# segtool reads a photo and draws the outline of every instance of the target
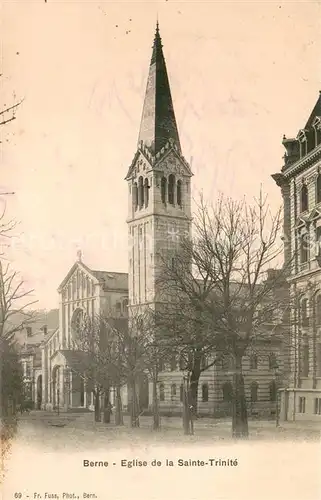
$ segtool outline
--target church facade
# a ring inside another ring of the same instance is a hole
[[[289,266],[289,278],[291,301],[292,302],[290,327],[291,333],[291,363],[290,376],[285,387],[281,392],[281,417],[286,420],[320,420],[321,410],[321,245],[321,92],[306,125],[300,130],[295,138],[282,138],[286,152],[281,172],[272,176],[281,189],[284,208],[284,263]]]
[[[59,327],[47,336],[41,346],[42,356],[42,396],[41,407],[47,409],[59,408],[63,410],[82,408],[93,409],[93,396],[80,375],[81,355],[73,350],[73,341],[78,327],[87,317],[93,318],[97,315],[102,315],[127,318],[137,308],[156,308],[159,300],[157,277],[160,267],[160,254],[165,252],[169,258],[175,249],[180,235],[188,236],[191,232],[192,215],[191,210],[191,167],[183,156],[159,29],[157,24],[136,153],[126,175],[128,198],[128,274],[93,270],[86,266],[79,257],[59,287]],[[283,361],[280,345],[263,346],[260,355],[250,355],[244,359],[244,367],[249,414],[268,417],[275,415],[277,387],[282,383]],[[213,366],[201,374],[198,393],[199,413],[206,415],[221,416],[228,415],[231,410],[231,398],[232,366],[227,359],[223,364]],[[162,413],[177,414],[182,411],[183,383],[183,372],[176,358],[163,366],[158,383],[160,408]],[[151,410],[152,400],[152,383],[147,379],[139,389],[142,393],[140,398],[142,410]],[[126,409],[128,402],[127,390],[125,386],[122,393],[122,405]]]

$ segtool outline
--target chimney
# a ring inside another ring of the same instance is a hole
[[[31,337],[32,335],[32,327],[28,326],[26,327],[27,337]]]

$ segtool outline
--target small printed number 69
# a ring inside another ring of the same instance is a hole
[[[22,493],[18,492],[17,491],[14,495],[14,498],[20,498],[18,499],[22,498]]]

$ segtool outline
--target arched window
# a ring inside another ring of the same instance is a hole
[[[143,178],[144,177],[140,176],[138,182],[138,202],[140,210],[143,207],[144,203],[144,191]]]
[[[160,401],[165,401],[165,392],[164,385],[162,382],[159,387],[159,391],[160,395],[159,398],[160,396]]]
[[[308,189],[306,184],[303,184],[301,190],[301,212],[304,212],[308,210]]]
[[[258,366],[258,362],[257,355],[254,354],[250,356],[250,369],[255,370],[256,370]]]
[[[121,314],[121,309],[122,311],[121,305],[120,301],[119,303],[118,301],[116,304],[116,314],[119,315]]]
[[[275,402],[276,401],[277,393],[277,388],[275,380],[274,380],[269,383],[270,400],[271,402]]]
[[[269,369],[272,370],[277,368],[278,367],[277,362],[276,355],[273,353],[272,352],[269,356]]]
[[[175,176],[172,174],[169,175],[168,184],[168,200],[169,204],[174,205],[174,199],[175,181]]]
[[[182,207],[182,182],[183,181],[179,180],[177,182],[177,205],[181,207]]]
[[[170,363],[170,367],[171,371],[176,371],[177,362],[176,361],[176,356],[174,353],[171,357]]]
[[[225,382],[222,387],[223,399],[225,402],[231,402],[233,398],[233,388],[231,383],[229,382]]]
[[[164,176],[161,180],[161,199],[163,204],[166,204],[167,188],[167,180]]]
[[[209,393],[208,384],[206,383],[205,382],[202,386],[202,402],[208,402],[208,397]]]
[[[315,308],[316,316],[316,323],[317,325],[321,325],[321,294],[319,293],[316,298],[316,304]]]
[[[183,400],[183,396],[184,388],[182,383],[180,386],[180,402],[184,401]]]
[[[321,202],[321,174],[319,173],[317,177],[316,184],[316,202],[319,203]]]
[[[176,396],[176,384],[172,384],[171,387],[171,400],[174,400]]]
[[[138,189],[136,181],[133,186],[132,196],[133,202],[134,210],[137,210],[138,206]]]
[[[251,397],[251,402],[254,403],[258,401],[258,384],[257,382],[253,382],[251,385],[250,389]]]
[[[149,199],[149,189],[148,180],[149,179],[145,178],[144,185],[144,197],[145,205],[146,209],[148,207]]]
[[[89,321],[89,319],[87,315],[83,309],[79,308],[77,308],[73,313],[71,320],[71,324],[72,340],[74,341],[79,340],[80,337],[86,335],[88,331]]]
[[[127,298],[123,300],[123,311],[126,313],[128,309],[128,300]]]

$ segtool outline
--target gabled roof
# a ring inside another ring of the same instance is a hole
[[[77,269],[80,269],[90,276],[96,284],[103,283],[104,285],[104,289],[121,290],[128,291],[128,273],[113,272],[97,270],[93,270],[86,266],[83,262],[78,260],[72,267],[60,285],[58,291],[62,289]]]
[[[92,270],[85,265],[82,261],[78,260],[74,264],[69,271],[64,279],[60,285],[59,284],[58,290],[59,292],[63,288],[70,278],[74,273],[77,268],[81,269],[81,270],[90,275],[94,280],[98,279],[93,275]]]

